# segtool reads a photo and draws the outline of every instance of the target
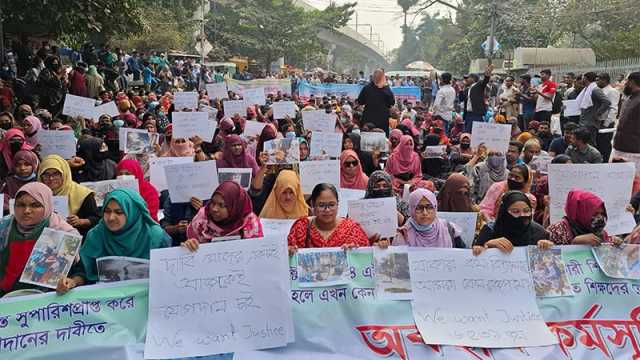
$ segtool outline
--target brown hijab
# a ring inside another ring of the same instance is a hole
[[[439,200],[439,210],[446,212],[473,212],[471,200],[469,195],[470,187],[469,181],[466,176],[459,173],[453,173],[448,178],[438,196]],[[467,189],[466,195],[460,192],[461,189]]]

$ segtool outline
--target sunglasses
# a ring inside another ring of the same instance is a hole
[[[358,166],[359,162],[357,160],[353,160],[351,161],[345,161],[345,167],[354,167]]]

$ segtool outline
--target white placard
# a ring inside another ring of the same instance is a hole
[[[227,86],[225,82],[224,82],[219,83],[205,84],[206,90],[208,95],[211,100],[216,99],[227,99],[228,97],[228,93]]]
[[[553,160],[553,156],[545,155],[535,155],[532,159],[529,164],[530,168],[540,174],[547,174],[548,172],[548,167],[552,160]]]
[[[383,249],[377,246],[373,246],[374,270],[375,268],[376,298],[384,300],[413,300],[411,285],[408,256],[408,246],[393,246]]]
[[[273,117],[275,119],[283,119],[287,116],[295,120],[296,114],[296,107],[294,101],[280,101],[272,103]]]
[[[396,197],[390,197],[386,198],[377,198],[348,201],[348,216],[360,224],[370,238],[377,233],[382,238],[395,238],[398,226],[396,211],[390,211],[390,209],[396,210],[397,206],[397,201]]]
[[[62,114],[72,117],[76,117],[80,116],[86,118],[93,118],[95,115],[95,106],[96,100],[92,98],[81,97],[76,95],[66,94]]]
[[[15,199],[10,199],[8,200],[9,208],[9,213],[10,215],[14,215],[15,209]]]
[[[105,115],[105,114],[113,117],[119,115],[119,111],[116,105],[115,101],[111,101],[104,104],[95,107],[94,110],[95,115],[94,116],[94,120],[98,121],[100,117],[100,116]]]
[[[208,105],[200,104],[198,108],[198,111],[202,112],[206,112],[208,114],[208,118],[209,120],[217,123],[217,117],[218,109],[210,106]]]
[[[244,133],[243,131],[243,136],[248,137],[258,137],[262,132],[264,128],[267,124],[262,122],[254,121],[249,120],[245,122]]]
[[[446,155],[446,150],[447,146],[445,145],[438,145],[434,146],[426,146],[424,151],[423,154],[425,158],[437,158],[442,159],[444,155],[445,157]]]
[[[496,249],[489,249],[479,256],[474,256],[470,250],[430,248],[409,248],[409,255],[411,282],[414,299],[412,305],[414,319],[425,343],[488,348],[506,348],[532,346],[543,346],[555,344],[559,341],[550,331],[541,315],[537,305],[526,254],[527,247],[515,247],[511,254],[504,254]],[[479,306],[469,306],[470,299]]]
[[[437,216],[442,219],[446,220],[451,223],[456,225],[460,230],[462,232],[461,237],[465,244],[467,248],[471,248],[475,237],[477,220],[478,213],[474,212],[444,212],[438,211]]]
[[[116,189],[123,188],[127,188],[139,192],[139,184],[138,180],[134,178],[132,179],[117,179],[94,182],[84,182],[80,184],[85,186],[95,192],[94,196],[98,207],[102,207],[106,194]]]
[[[245,102],[248,106],[255,105],[265,105],[266,101],[264,89],[263,87],[257,87],[255,88],[247,88],[242,90],[242,96]]]
[[[354,200],[360,200],[364,198],[366,191],[357,189],[338,188],[339,200],[338,216],[342,217],[346,217],[348,213],[348,205],[349,201]]]
[[[146,130],[142,129],[124,128],[119,128],[119,138],[123,139],[119,143],[120,150],[128,154],[143,154],[154,153],[154,145],[159,142],[159,134],[155,133],[150,133]]]
[[[253,168],[221,168],[217,169],[218,173],[218,179],[219,183],[221,183],[228,180],[236,182],[246,190],[248,190],[251,184]]]
[[[150,174],[150,181],[154,186],[158,192],[168,189],[164,167],[168,165],[175,164],[194,163],[194,157],[160,157],[158,158],[154,158],[149,160]]]
[[[493,151],[500,152],[506,155],[511,137],[511,132],[512,126],[508,125],[492,123],[487,123],[478,121],[474,121],[472,131],[471,146],[475,148],[482,143],[486,146],[488,151]]]
[[[238,114],[242,117],[246,116],[247,107],[244,100],[224,100],[223,103],[224,115],[228,117],[232,117],[236,114]]]
[[[191,253],[180,247],[151,250],[149,297],[149,318],[144,358],[155,359],[189,357],[284,346],[293,339],[287,247],[283,238],[266,238],[261,239],[226,241],[201,245],[197,252]]]
[[[360,132],[361,141],[360,146],[362,151],[375,151],[388,152],[388,144],[385,133],[381,132]]]
[[[76,155],[76,139],[72,130],[46,130],[42,129],[38,131],[38,142],[41,146],[40,153],[41,157],[43,157],[54,154],[58,155],[65,159],[70,159]]]
[[[269,219],[260,217],[260,221],[263,229],[263,234],[267,237],[272,236],[277,237],[281,237],[286,238],[289,234],[291,228],[296,219]]]
[[[311,110],[307,111],[301,111],[303,122],[304,128],[309,131],[314,132],[335,132],[336,120],[336,114],[332,113],[328,113],[324,110]]]
[[[54,212],[58,213],[61,216],[66,219],[69,215],[69,211],[68,196],[53,196],[53,204]]]
[[[193,197],[204,200],[210,199],[213,193],[218,186],[218,179],[215,161],[202,161],[200,162],[173,164],[164,166],[168,189],[172,203],[187,203]]]
[[[581,114],[581,110],[577,100],[564,100],[563,103],[564,107],[564,111],[563,114],[565,117],[576,116],[580,116]]]
[[[299,163],[299,169],[302,189],[304,194],[310,194],[315,186],[320,183],[326,183],[333,184],[336,188],[340,188],[340,167],[339,160],[323,160],[321,161],[304,161]]]
[[[632,185],[635,173],[635,163],[604,163],[602,164],[549,164],[549,188],[551,224],[560,221],[565,214],[564,210],[567,196],[570,190],[575,189],[585,190],[594,193],[604,201],[607,213],[607,222],[606,229],[609,234],[615,235],[628,233],[632,231],[635,226],[635,222],[631,213],[625,210],[632,196]]]
[[[3,206],[0,209],[0,218],[4,217],[4,193],[0,193],[0,204]]]
[[[264,146],[263,150],[268,153],[269,157],[266,164],[294,164],[300,162],[300,154],[299,143],[296,138],[283,138],[281,139],[275,139],[264,142]]]
[[[188,139],[198,135],[203,141],[210,142],[213,138],[216,129],[217,123],[210,120],[207,112],[173,112],[172,117],[173,130],[172,134],[174,138],[183,138]]]
[[[175,111],[181,111],[184,109],[196,110],[198,106],[198,102],[199,94],[194,91],[189,92],[175,92],[173,95],[173,102]]]
[[[312,134],[310,144],[310,157],[323,156],[328,156],[332,158],[339,158],[342,150],[342,134],[333,132],[317,132]]]

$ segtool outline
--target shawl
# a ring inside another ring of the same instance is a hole
[[[260,218],[279,219],[296,219],[301,217],[308,216],[309,208],[305,200],[299,177],[293,170],[281,170],[276,180],[274,186],[265,203],[260,214]],[[291,189],[294,193],[295,203],[290,209],[285,209],[277,198],[287,189]]]
[[[403,135],[398,146],[394,150],[388,159],[385,168],[386,171],[392,175],[395,175],[405,173],[410,173],[415,176],[418,175],[416,169],[420,167],[420,160],[418,155],[414,150],[412,136]]]
[[[42,174],[49,169],[54,169],[58,171],[62,174],[62,179],[63,183],[61,187],[53,192],[55,196],[68,196],[69,202],[69,208],[70,214],[77,214],[86,197],[93,193],[92,190],[73,181],[71,171],[68,162],[58,155],[48,155],[43,160],[38,171],[38,181],[42,182]]]

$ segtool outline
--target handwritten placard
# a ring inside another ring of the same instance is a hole
[[[314,157],[317,156],[327,156],[332,158],[336,158],[340,157],[341,152],[342,148],[342,134],[333,132],[317,132],[312,134],[310,150],[310,156]]]
[[[549,187],[551,224],[560,221],[565,214],[564,210],[568,193],[573,189],[580,189],[594,193],[604,201],[607,213],[607,219],[606,229],[608,233],[616,235],[631,232],[635,226],[632,214],[626,211],[626,205],[630,202],[635,169],[635,163],[606,163],[602,164],[549,164]]]
[[[208,95],[210,99],[224,99],[228,98],[228,93],[227,86],[225,82],[220,82],[222,83],[218,83],[206,84],[206,90]]]
[[[359,200],[364,198],[366,193],[365,190],[356,189],[338,188],[339,199],[338,210],[338,216],[343,217],[347,217],[348,213],[348,203],[352,200]]]
[[[296,107],[294,101],[279,101],[272,104],[273,115],[274,119],[283,119],[287,116],[295,120],[296,115]]]
[[[161,157],[159,158],[154,158],[150,159],[149,163],[150,171],[150,181],[158,191],[166,190],[168,189],[164,167],[173,164],[194,163],[194,157]]]
[[[97,121],[102,115],[116,116],[119,115],[119,111],[116,105],[115,101],[111,101],[104,104],[95,107],[94,110],[95,115],[93,119]]]
[[[54,211],[64,218],[67,218],[69,215],[69,211],[68,196],[53,196],[53,205]]]
[[[183,138],[188,139],[198,135],[203,141],[210,142],[213,138],[217,124],[217,123],[210,120],[207,112],[174,112],[172,121],[173,127],[173,136],[176,138]]]
[[[486,146],[488,151],[492,151],[501,152],[502,154],[506,154],[511,136],[511,125],[498,124],[494,123],[487,123],[478,121],[474,121],[472,131],[471,146],[475,148],[481,144]]]
[[[194,91],[189,92],[175,92],[173,95],[173,99],[174,109],[178,111],[182,111],[184,109],[188,109],[193,110],[197,109],[198,105],[198,93]]]
[[[185,203],[190,201],[191,197],[195,197],[201,200],[205,200],[210,199],[218,184],[217,170],[215,161],[203,161],[199,162],[177,164],[165,165],[164,168],[169,193],[172,203]]]
[[[301,184],[304,194],[310,194],[315,186],[320,183],[326,183],[333,184],[337,189],[340,185],[340,167],[339,160],[324,160],[320,161],[304,161],[299,163],[299,173],[300,171]]]
[[[397,206],[397,201],[395,197],[390,197],[386,198],[382,198],[355,200],[349,201],[348,206],[348,216],[353,219],[362,226],[362,227],[370,238],[377,233],[381,238],[394,238],[396,234],[398,226],[397,219],[397,212],[389,209],[395,210]]]
[[[95,115],[95,106],[96,100],[92,98],[81,97],[76,95],[66,94],[63,109],[61,114],[73,117],[93,118]]]
[[[556,345],[558,339],[551,334],[537,306],[526,254],[526,247],[517,247],[509,254],[504,254],[496,249],[489,249],[479,256],[474,256],[469,250],[429,248],[409,248],[409,255],[411,286],[414,298],[412,305],[414,319],[424,343],[490,348]],[[480,306],[469,306],[470,299]]]
[[[301,111],[303,122],[304,128],[312,132],[335,132],[336,119],[336,115],[333,113],[328,113],[324,110],[311,110],[307,111]]]
[[[577,100],[564,100],[563,103],[564,107],[564,111],[563,114],[565,117],[576,116],[580,116],[581,114],[581,110]]]
[[[73,131],[69,130],[60,131],[56,130],[46,130],[42,129],[38,131],[38,141],[41,146],[40,155],[43,157],[54,154],[58,155],[66,159],[70,159],[76,155],[76,140]]]
[[[260,221],[263,229],[263,233],[268,237],[273,236],[287,237],[293,224],[297,220],[293,219],[270,219],[261,217]]]
[[[104,199],[108,193],[116,189],[125,188],[131,189],[139,193],[139,184],[136,178],[117,179],[94,182],[84,182],[80,184],[94,191],[94,196],[98,207],[103,206]]]
[[[388,144],[385,133],[377,132],[360,132],[361,142],[361,150],[370,152],[375,151],[388,152]]]
[[[253,88],[247,88],[242,90],[242,95],[246,105],[265,105],[266,101],[264,89],[263,87],[257,87]]]
[[[553,157],[548,155],[538,155],[534,156],[529,164],[530,168],[540,174],[547,174],[548,172],[548,167],[551,162],[553,159]]]
[[[232,117],[237,114],[241,116],[245,116],[247,107],[244,100],[223,100],[224,116]]]
[[[247,121],[246,120],[244,129],[243,136],[248,137],[257,137],[260,135],[264,128],[267,124],[265,123],[254,121]]]
[[[201,245],[197,252],[191,253],[180,247],[152,250],[150,265],[149,298],[149,318],[144,358],[161,359],[199,356],[255,349],[263,349],[285,346],[294,336],[290,333],[293,328],[290,301],[288,255],[284,239],[280,237],[254,240],[241,240],[218,242]]]
[[[475,237],[477,219],[478,213],[474,212],[444,212],[438,211],[437,216],[442,219],[446,220],[451,223],[457,226],[460,230],[462,232],[461,237],[465,244],[467,248],[471,248]]]

